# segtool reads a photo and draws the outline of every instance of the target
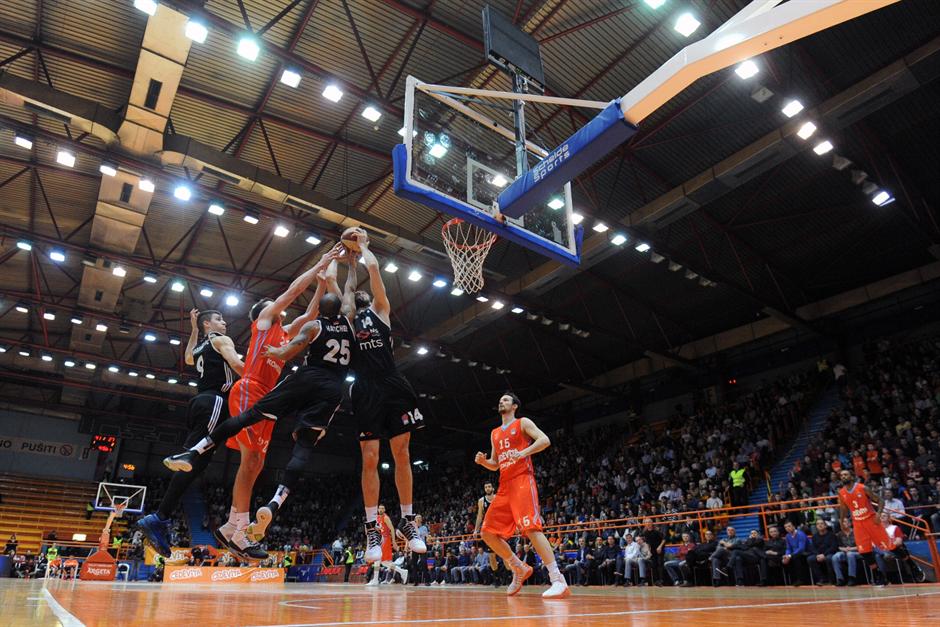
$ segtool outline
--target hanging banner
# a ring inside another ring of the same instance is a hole
[[[82,448],[70,443],[49,441],[43,438],[14,437],[0,436],[0,451],[7,451],[17,453],[27,453],[52,456],[60,458],[76,458],[80,456],[84,459],[87,454]]]
[[[278,568],[268,568],[246,567],[241,568],[229,567],[207,567],[169,566],[165,567],[163,582],[170,583],[283,583],[285,579],[285,570]]]

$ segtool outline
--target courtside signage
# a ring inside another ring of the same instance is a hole
[[[27,453],[69,459],[79,457],[88,458],[84,448],[71,443],[48,441],[42,438],[29,438],[0,436],[0,452]]]
[[[164,577],[164,583],[283,583],[285,579],[285,570],[280,568],[234,567],[207,567],[173,566],[168,565],[165,570]]]

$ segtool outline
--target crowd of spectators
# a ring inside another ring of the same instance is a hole
[[[598,530],[617,519],[616,530],[553,534],[549,539],[560,557],[560,566],[571,584],[619,585],[719,583],[766,583],[772,571],[781,570],[788,579],[851,585],[862,579],[850,522],[841,520],[832,500],[820,506],[814,498],[834,495],[839,488],[838,471],[847,467],[870,484],[902,523],[920,516],[940,531],[940,514],[937,509],[940,450],[940,336],[903,343],[883,340],[864,346],[865,364],[854,371],[837,362],[835,368],[795,372],[737,395],[729,389],[728,400],[717,403],[700,402],[687,411],[681,408],[663,425],[648,425],[643,433],[624,433],[614,424],[575,435],[555,432],[552,447],[540,455],[535,465],[545,526],[585,523]],[[510,576],[504,565],[474,541],[441,542],[435,538],[469,535],[474,531],[483,483],[496,479],[468,460],[465,464],[443,465],[415,476],[415,502],[427,521],[431,563],[405,553],[396,555],[415,585],[499,584]],[[327,546],[337,563],[361,558],[361,510],[357,505],[358,477],[307,477],[270,528],[264,544],[270,550]],[[702,530],[685,512],[746,504],[747,493],[763,483],[766,472],[805,422],[805,411],[834,376],[844,403],[832,411],[824,429],[810,444],[785,485],[772,486],[771,502],[800,502],[800,507],[780,506],[762,520],[762,529],[743,539],[725,519],[714,519]],[[220,485],[206,487],[208,514],[203,523],[208,530],[227,519],[231,493]],[[535,566],[534,584],[548,579],[533,549],[524,539],[514,542],[519,557]],[[916,529],[884,520],[897,546],[919,534]],[[381,500],[392,514],[398,511],[390,475],[384,483]],[[254,510],[264,503],[273,486],[257,488]],[[904,559],[903,567],[916,579],[914,563]],[[891,554],[881,553],[878,562],[884,567]],[[655,515],[656,525],[645,521]]]

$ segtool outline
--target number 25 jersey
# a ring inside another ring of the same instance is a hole
[[[320,324],[320,332],[314,340],[309,344],[304,362],[305,367],[323,368],[339,375],[345,376],[349,368],[351,359],[351,353],[355,340],[351,325],[346,317],[342,315],[331,317],[318,317],[317,320]]]

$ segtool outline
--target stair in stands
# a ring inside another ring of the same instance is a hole
[[[184,494],[182,500],[182,506],[187,518],[191,536],[191,546],[216,546],[216,542],[210,530],[202,530],[202,523],[207,511],[205,499],[201,487],[198,483],[191,486]]]
[[[770,475],[771,490],[775,492],[786,486],[790,472],[797,460],[803,457],[810,441],[824,429],[832,409],[842,405],[836,386],[830,386],[809,411],[809,418],[783,457],[771,468]],[[756,514],[731,519],[739,537],[746,538],[752,529],[760,529],[759,518]],[[750,494],[748,503],[752,505],[768,502],[766,485],[762,481]]]

